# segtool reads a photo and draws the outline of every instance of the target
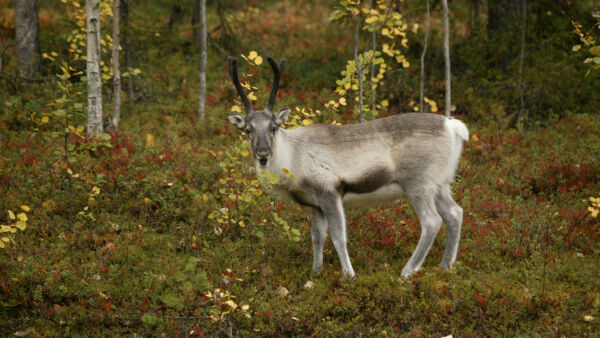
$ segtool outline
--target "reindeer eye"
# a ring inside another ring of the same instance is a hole
[[[251,129],[245,129],[245,131],[247,134],[251,134]]]
[[[272,127],[272,132],[275,133],[277,131],[277,127]]]

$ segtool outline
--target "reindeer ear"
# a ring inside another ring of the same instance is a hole
[[[232,124],[239,129],[244,130],[244,129],[246,125],[246,120],[245,116],[242,115],[237,113],[233,113],[228,115],[228,119],[231,123]]]
[[[286,107],[280,109],[276,112],[274,114],[274,122],[275,122],[278,127],[287,121],[288,121],[289,117],[290,109]]]

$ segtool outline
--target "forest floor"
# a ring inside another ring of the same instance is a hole
[[[66,173],[62,161],[54,161],[39,133],[10,130],[2,119],[2,164],[0,178],[4,208],[16,214],[26,213],[27,228],[13,235],[14,241],[1,251],[0,297],[3,315],[0,331],[6,334],[21,332],[55,335],[75,333],[90,335],[184,333],[224,334],[230,329],[235,335],[410,334],[421,335],[594,335],[600,330],[599,219],[591,216],[589,199],[600,190],[599,118],[580,114],[536,130],[518,132],[481,124],[470,124],[471,139],[465,146],[454,191],[455,198],[465,211],[458,261],[451,272],[439,269],[445,236],[443,229],[420,272],[400,282],[400,271],[410,255],[421,233],[410,204],[348,211],[348,247],[357,275],[354,279],[343,279],[333,245],[327,242],[322,276],[311,274],[310,212],[289,202],[275,201],[263,193],[248,201],[218,191],[235,184],[218,164],[226,162],[227,153],[219,139],[238,144],[238,137],[227,136],[234,128],[216,120],[211,130],[183,115],[165,113],[153,120],[148,112],[129,117],[128,121],[148,121],[138,128],[126,122],[122,133],[113,135],[109,147],[101,144],[96,151],[78,148],[82,159],[70,165],[73,174]],[[287,223],[300,231],[299,241],[290,239]],[[158,128],[161,124],[169,135],[149,137]]]

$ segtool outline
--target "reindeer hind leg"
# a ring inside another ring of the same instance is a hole
[[[435,197],[435,205],[437,210],[442,217],[447,227],[446,245],[443,258],[442,257],[441,267],[445,269],[451,268],[456,259],[458,248],[463,217],[463,210],[452,198],[449,185],[442,185]]]
[[[420,220],[421,226],[421,233],[419,241],[409,261],[404,267],[402,271],[402,276],[407,276],[420,269],[441,227],[442,219],[436,209],[434,199],[434,193],[422,189],[407,189],[407,194],[417,215]]]

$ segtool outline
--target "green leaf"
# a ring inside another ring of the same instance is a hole
[[[105,133],[103,134],[102,135],[102,139],[106,141],[112,140],[111,139],[111,138],[110,134],[106,133]]]
[[[600,46],[594,46],[589,49],[590,53],[591,53],[596,56],[600,56]]]

